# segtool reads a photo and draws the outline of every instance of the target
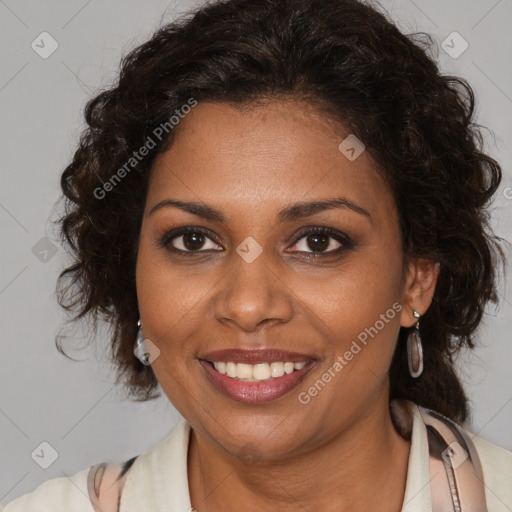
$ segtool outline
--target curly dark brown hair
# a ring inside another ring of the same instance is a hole
[[[441,75],[432,54],[433,40],[427,33],[402,34],[379,5],[355,0],[232,0],[211,2],[159,28],[150,39],[123,57],[117,83],[89,100],[85,108],[86,126],[72,160],[60,178],[66,209],[59,221],[61,237],[73,256],[72,265],[62,271],[57,282],[58,303],[77,319],[93,317],[95,330],[100,317],[113,326],[110,345],[119,383],[121,379],[133,400],[156,399],[158,383],[150,366],[143,365],[133,354],[138,319],[135,274],[139,234],[150,172],[155,156],[172,144],[174,129],[156,141],[146,158],[135,159],[134,152],[145,145],[149,137],[190,101],[213,101],[245,106],[263,99],[300,99],[313,103],[356,135],[381,167],[394,195],[400,218],[404,255],[424,257],[440,263],[441,268],[433,302],[421,322],[421,335],[424,343],[425,369],[420,379],[409,376],[405,347],[407,330],[402,328],[390,370],[391,398],[406,398],[463,423],[469,414],[468,400],[454,368],[454,355],[464,346],[474,348],[475,333],[488,302],[497,302],[498,264],[505,256],[489,225],[488,206],[501,181],[501,168],[495,160],[483,152],[482,127],[473,121],[475,100],[471,86],[461,77]],[[57,348],[64,353],[57,337]]]

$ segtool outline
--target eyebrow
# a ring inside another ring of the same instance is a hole
[[[280,211],[278,215],[278,223],[290,222],[309,217],[324,210],[336,208],[347,208],[366,217],[371,221],[372,217],[368,211],[362,207],[357,205],[343,197],[328,199],[329,200],[306,202],[298,202],[294,203]],[[176,207],[184,211],[198,216],[205,219],[225,223],[226,218],[221,211],[205,203],[180,201],[173,199],[165,199],[152,207],[148,215],[151,215],[161,208],[168,207]]]

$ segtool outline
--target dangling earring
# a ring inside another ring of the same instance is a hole
[[[149,358],[149,353],[146,348],[144,341],[144,336],[142,331],[141,320],[139,319],[137,323],[138,327],[137,335],[134,347],[134,355],[145,365],[150,365]]]
[[[412,378],[417,378],[423,373],[423,352],[420,334],[419,333],[419,322],[420,314],[413,310],[414,317],[418,319],[412,330],[409,334],[407,340],[407,350],[409,371]]]

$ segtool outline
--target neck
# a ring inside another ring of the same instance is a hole
[[[373,509],[383,511],[401,511],[404,496],[410,444],[397,433],[392,422],[387,399],[378,401],[371,410],[341,434],[323,445],[299,456],[281,461],[243,461],[226,453],[193,431],[191,433],[188,459],[189,487],[193,507],[201,512],[232,511],[246,510],[253,512],[279,508],[281,512],[296,510],[298,506],[306,510],[334,510],[341,511]]]

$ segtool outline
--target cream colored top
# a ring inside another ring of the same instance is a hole
[[[189,494],[187,471],[187,456],[190,425],[183,419],[166,438],[146,452],[138,456],[127,473],[120,502],[115,508],[120,512],[192,512]],[[5,506],[3,512],[97,512],[89,499],[87,480],[90,467],[71,475],[69,479],[65,477],[48,480],[31,492],[16,499]],[[427,431],[417,406],[413,402],[403,401],[412,415],[411,442],[405,494],[402,512],[432,512],[432,508]],[[466,430],[472,439],[480,458],[484,476],[487,512],[512,512],[512,452],[488,442]],[[394,420],[401,410],[392,408]]]

